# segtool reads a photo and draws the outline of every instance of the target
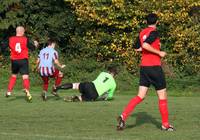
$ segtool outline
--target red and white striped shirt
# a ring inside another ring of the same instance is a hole
[[[42,49],[39,54],[40,64],[39,62],[39,67],[40,75],[43,76],[52,76],[55,71],[54,62],[57,58],[58,60],[58,55],[57,51],[53,48],[49,47],[45,47],[47,48]]]

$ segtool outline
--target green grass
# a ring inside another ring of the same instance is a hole
[[[200,97],[199,76],[193,77],[175,78],[167,79],[168,86],[170,122],[174,125],[177,130],[176,132],[164,132],[160,131],[161,121],[160,115],[158,109],[158,100],[153,88],[150,89],[148,96],[141,104],[137,106],[134,112],[127,121],[127,128],[121,132],[116,131],[116,118],[121,112],[131,98],[136,95],[138,86],[138,76],[134,76],[129,74],[125,71],[117,77],[118,88],[113,101],[107,102],[70,103],[66,103],[62,99],[58,100],[50,95],[48,102],[43,102],[40,97],[41,87],[42,82],[38,75],[31,73],[31,92],[33,95],[33,103],[27,103],[24,98],[24,94],[21,89],[22,85],[20,78],[19,79],[14,90],[15,95],[8,99],[4,97],[8,81],[9,73],[5,70],[0,70],[0,85],[1,89],[0,104],[0,140],[199,140],[200,134],[200,114],[199,110],[200,106]],[[74,91],[61,91],[60,94],[63,97],[67,95],[71,95],[75,93]],[[66,76],[63,82],[77,81]],[[94,79],[94,75],[91,73],[86,76],[90,79]],[[79,73],[80,77],[76,78],[79,79],[84,73]]]
[[[40,89],[36,87],[32,89],[33,97],[33,103],[27,103],[24,99],[24,94],[18,89],[15,90],[15,96],[10,98],[6,98],[2,95],[0,97],[0,140],[74,140],[198,140],[200,136],[200,120],[199,122],[200,114],[199,110],[200,106],[200,97],[169,97],[170,122],[174,125],[177,130],[176,132],[166,132],[160,131],[161,122],[157,104],[157,96],[149,96],[139,105],[137,107],[132,115],[127,122],[127,128],[121,132],[116,131],[116,118],[133,95],[129,94],[128,92],[124,92],[124,94],[117,94],[114,101],[106,102],[71,103],[65,103],[62,99],[58,100],[50,95],[48,102],[43,102],[40,98]],[[63,91],[60,93],[63,98],[66,94],[70,95],[75,93],[71,91]],[[5,90],[1,90],[2,94]]]

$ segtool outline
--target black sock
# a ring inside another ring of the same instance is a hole
[[[71,89],[73,87],[72,83],[65,83],[67,84],[63,84],[55,88],[58,90],[59,89]]]

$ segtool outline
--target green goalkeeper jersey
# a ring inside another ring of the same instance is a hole
[[[112,75],[106,72],[101,72],[97,78],[93,82],[97,91],[99,96],[101,96],[106,93],[108,94],[107,99],[112,99],[114,92],[116,88],[116,83]]]

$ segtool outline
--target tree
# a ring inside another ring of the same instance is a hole
[[[200,15],[199,13],[200,1],[196,0],[164,0],[160,1],[152,0],[147,1],[145,0],[41,0],[1,0],[0,11],[0,39],[6,38],[14,33],[14,30],[17,25],[23,25],[26,27],[28,35],[40,41],[40,43],[44,44],[49,36],[56,38],[61,49],[67,56],[80,57],[80,58],[85,57],[85,58],[92,57],[99,61],[117,61],[125,64],[130,71],[134,72],[138,69],[139,54],[135,53],[132,46],[136,39],[141,28],[145,27],[144,18],[148,13],[153,12],[159,15],[160,21],[158,28],[161,34],[162,48],[169,53],[166,60],[169,64],[181,71],[185,71],[189,74],[196,73],[200,70],[200,38],[199,34],[200,28]]]
[[[39,40],[42,44],[46,42],[48,37],[52,37],[57,39],[62,47],[66,45],[71,34],[74,34],[74,30],[77,26],[76,19],[70,6],[69,3],[65,2],[62,0],[42,0],[44,1],[36,0],[7,0],[2,2],[1,7],[0,22],[0,26],[1,32],[3,32],[7,31],[7,34],[5,34],[4,38],[14,33],[14,30],[17,25],[22,25],[26,27],[27,34],[32,37]]]
[[[159,29],[161,33],[162,39],[162,48],[168,52],[169,56],[167,60],[168,62],[179,69],[179,70],[189,72],[188,74],[194,73],[200,70],[199,58],[200,50],[200,38],[199,33],[200,29],[199,18],[199,14],[189,15],[194,7],[200,7],[200,2],[196,0],[188,0],[158,1],[152,0],[148,1],[144,0],[136,0],[132,1],[128,0],[90,0],[86,1],[82,0],[65,0],[71,3],[79,20],[82,24],[86,23],[90,25],[87,29],[87,32],[83,39],[89,49],[93,48],[92,53],[95,53],[99,59],[103,59],[108,58],[113,59],[118,59],[122,61],[128,65],[128,68],[133,69],[137,64],[137,58],[135,53],[133,52],[132,45],[138,35],[137,31],[138,32],[140,28],[144,27],[144,19],[147,14],[151,12],[157,13],[160,18],[160,24]],[[196,20],[194,21],[194,15]]]

